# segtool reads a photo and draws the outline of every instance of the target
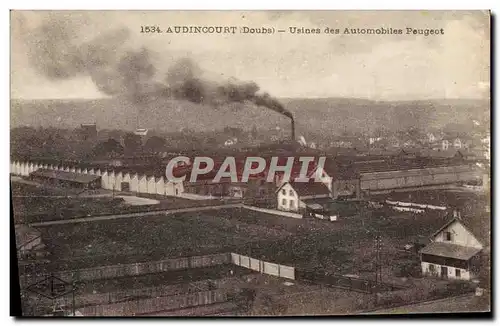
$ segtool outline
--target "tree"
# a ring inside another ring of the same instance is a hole
[[[141,137],[132,133],[127,133],[124,138],[124,144],[125,150],[132,152],[137,152],[142,146],[142,141]]]
[[[94,149],[93,152],[95,156],[108,155],[112,156],[117,155],[121,155],[124,153],[124,149],[122,145],[117,141],[114,139],[108,139],[107,141],[99,143]]]
[[[147,151],[154,152],[158,152],[162,151],[165,147],[166,143],[165,139],[158,136],[152,136],[146,141],[145,146],[144,146]]]

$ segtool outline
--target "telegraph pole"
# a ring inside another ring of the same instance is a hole
[[[382,283],[382,272],[381,255],[381,251],[382,241],[381,237],[378,233],[375,238],[376,260],[376,275],[375,280],[376,278],[376,283]]]
[[[75,317],[75,296],[76,284],[74,280],[73,279],[72,286],[72,314],[73,312],[72,316]]]

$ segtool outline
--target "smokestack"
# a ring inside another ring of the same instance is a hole
[[[162,98],[168,99],[173,98],[188,101],[199,104],[203,103],[215,106],[227,103],[237,103],[252,102],[256,105],[272,110],[291,119],[292,129],[292,139],[295,140],[295,128],[293,116],[278,100],[267,93],[259,94],[260,87],[254,82],[244,82],[232,79],[222,83],[209,80],[203,77],[203,71],[193,59],[185,58],[176,61],[165,73],[163,67],[155,65],[155,52],[145,47],[135,48],[134,43],[130,38],[131,32],[127,29],[112,30],[92,38],[82,37],[84,33],[80,32],[81,23],[75,24],[63,14],[51,14],[46,16],[41,25],[31,30],[26,40],[31,65],[40,73],[52,80],[65,80],[88,75],[101,93],[111,96],[117,96],[128,99],[140,108],[147,108],[147,103],[153,103]],[[137,128],[141,127],[138,119]]]

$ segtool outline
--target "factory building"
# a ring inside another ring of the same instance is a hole
[[[81,124],[80,128],[80,132],[82,136],[83,140],[93,139],[97,137],[97,125],[94,123],[88,123],[84,124]]]
[[[80,174],[72,172],[61,171],[57,171],[45,169],[38,169],[38,170],[31,172],[29,176],[31,180],[64,188],[72,188],[95,189],[101,188],[101,176],[95,175],[90,175]]]
[[[318,176],[320,180],[329,190],[332,198],[341,200],[352,199],[361,199],[361,184],[360,175],[354,170],[348,167],[342,166],[331,160],[327,160],[323,168],[319,167],[314,170],[310,177]]]

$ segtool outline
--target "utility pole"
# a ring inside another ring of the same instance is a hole
[[[75,317],[75,298],[76,284],[74,280],[73,279],[72,286],[72,316]]]
[[[376,283],[382,283],[382,273],[381,254],[381,249],[382,241],[381,237],[378,233],[375,238],[376,260],[376,276],[375,274]]]

